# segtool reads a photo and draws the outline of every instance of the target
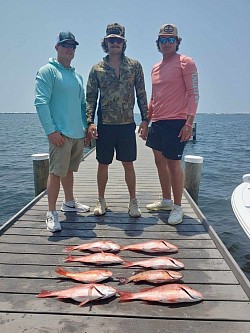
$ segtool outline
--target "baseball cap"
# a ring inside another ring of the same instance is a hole
[[[176,26],[172,24],[165,24],[161,26],[160,29],[158,36],[165,36],[163,35],[170,36],[174,36],[178,37],[178,31]]]
[[[57,38],[57,44],[60,44],[67,41],[74,42],[76,46],[80,44],[75,40],[75,36],[70,32],[68,31],[66,32],[60,32]]]
[[[117,23],[111,23],[113,24],[108,24],[106,30],[106,34],[105,38],[113,37],[117,37],[123,39],[125,39],[125,27]]]

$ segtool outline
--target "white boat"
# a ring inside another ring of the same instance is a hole
[[[250,174],[246,174],[241,178],[243,179],[243,183],[236,187],[232,194],[231,199],[231,203],[233,211],[238,221],[245,232],[250,239]]]

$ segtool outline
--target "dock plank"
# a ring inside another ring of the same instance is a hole
[[[141,320],[136,318],[128,318],[124,317],[122,321],[118,318],[102,317],[95,316],[94,321],[92,316],[74,316],[74,320],[72,320],[72,316],[65,314],[50,314],[48,319],[48,314],[34,314],[28,313],[23,316],[23,314],[17,313],[14,314],[5,312],[7,313],[2,313],[4,319],[1,320],[1,325],[3,332],[34,332],[38,333],[51,332],[61,332],[66,333],[70,332],[81,333],[91,333],[103,332],[107,333],[130,332],[138,332],[138,326],[143,333],[154,333],[157,326],[157,333],[166,333],[166,325],[169,332],[183,332],[198,333],[202,332],[211,333],[217,332],[238,333],[243,333],[248,332],[249,327],[247,322],[221,321],[205,321],[157,319],[153,318]],[[41,326],[37,328],[37,322],[41,321]]]

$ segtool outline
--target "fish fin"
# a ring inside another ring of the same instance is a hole
[[[79,306],[80,307],[84,305],[90,301],[90,299],[86,299],[86,300],[80,303]]]
[[[52,292],[48,290],[41,290],[39,294],[35,296],[39,298],[40,298],[53,296],[53,292]]]
[[[104,251],[100,250],[100,247],[92,247],[90,251],[93,252],[102,252]]]
[[[125,267],[129,267],[133,265],[133,262],[123,262],[123,266]]]
[[[74,250],[75,248],[75,246],[66,246],[64,250],[64,252],[69,252]]]
[[[152,252],[159,252],[159,250],[156,246],[155,249],[153,246],[151,249]]]
[[[66,270],[61,267],[57,267],[55,270],[55,272],[61,275],[66,276],[68,275],[68,272]]]
[[[77,258],[71,255],[68,255],[65,259],[64,261],[66,262],[70,262],[75,260]]]

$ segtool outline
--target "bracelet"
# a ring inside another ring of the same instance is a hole
[[[193,125],[186,123],[185,124],[185,125],[191,128],[193,127]]]

